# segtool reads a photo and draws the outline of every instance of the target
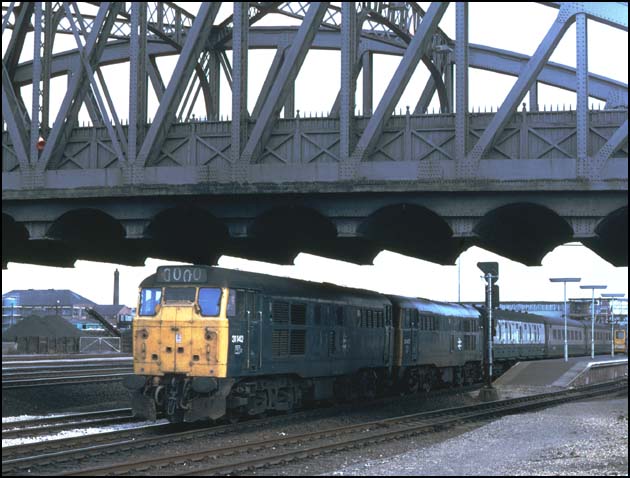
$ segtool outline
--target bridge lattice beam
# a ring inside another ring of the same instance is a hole
[[[363,158],[373,150],[379,138],[386,121],[391,115],[401,95],[408,83],[419,61],[424,55],[433,34],[448,5],[448,2],[433,2],[407,49],[374,114],[370,120],[354,151],[355,156]]]
[[[541,71],[565,33],[575,20],[575,8],[571,13],[568,6],[563,6],[554,22],[532,57],[529,61],[488,126],[465,159],[468,164],[467,171],[475,170],[481,157],[491,146],[498,136],[503,130],[523,98],[536,80]]]
[[[55,123],[47,139],[46,145],[38,162],[38,170],[43,170],[60,159],[63,153],[63,149],[69,137],[76,122],[83,99],[89,88],[90,79],[84,66],[89,65],[91,70],[96,69],[105,46],[108,33],[113,26],[120,4],[104,2],[101,6],[94,22],[94,26],[90,32],[85,45],[80,54],[82,64],[78,64],[58,113]]]
[[[196,65],[199,56],[204,46],[203,39],[208,35],[220,6],[220,2],[202,3],[199,13],[188,34],[186,42],[179,57],[175,70],[156,113],[155,119],[148,131],[137,159],[140,165],[144,165],[159,153],[159,149],[168,129],[174,120],[179,103],[184,93],[184,89]]]
[[[270,134],[287,94],[287,85],[294,82],[297,75],[328,6],[327,2],[312,2],[310,7],[292,45],[289,50],[269,94],[265,99],[259,115],[250,135],[249,139],[243,151],[243,155],[255,159],[261,153]]]
[[[594,169],[597,171],[601,171],[604,166],[613,153],[622,147],[623,145],[628,143],[628,120],[626,119],[622,125],[617,129],[596,155],[595,160]]]
[[[24,112],[20,106],[17,96],[13,88],[9,73],[3,62],[2,69],[2,115],[6,120],[9,134],[13,143],[16,155],[21,169],[26,172],[29,168],[29,162],[27,150],[28,139],[26,122],[24,116]]]

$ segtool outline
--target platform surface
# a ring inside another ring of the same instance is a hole
[[[530,386],[567,387],[579,375],[590,367],[609,362],[622,363],[627,363],[628,357],[624,355],[612,357],[609,355],[601,355],[592,360],[590,356],[584,357],[570,357],[566,363],[563,358],[556,359],[529,361],[519,362],[512,367],[498,379],[494,381],[494,385],[509,386]]]

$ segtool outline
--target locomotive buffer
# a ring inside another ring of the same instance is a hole
[[[483,328],[486,347],[484,349],[484,370],[485,384],[479,393],[479,399],[483,401],[491,401],[499,399],[497,391],[492,385],[492,378],[493,372],[492,368],[493,356],[492,350],[494,330],[493,326],[492,313],[493,309],[498,307],[499,301],[498,287],[495,282],[498,281],[498,262],[478,262],[477,266],[484,274],[484,279],[486,280],[485,297],[485,310],[486,324]]]

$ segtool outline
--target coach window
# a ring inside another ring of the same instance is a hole
[[[215,317],[219,315],[220,309],[221,293],[221,289],[217,288],[199,288],[199,294],[198,301],[201,311],[201,316],[210,316]]]
[[[151,316],[155,315],[156,311],[156,306],[160,303],[162,294],[161,288],[149,288],[141,290],[140,299],[140,309],[139,316]]]

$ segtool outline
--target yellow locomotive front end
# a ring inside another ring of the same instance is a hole
[[[125,380],[124,385],[132,391],[132,407],[135,416],[153,420],[159,415],[164,415],[172,421],[192,421],[202,418],[217,418],[225,413],[224,402],[232,381],[226,380],[227,368],[229,325],[226,314],[230,296],[228,288],[207,284],[207,269],[195,266],[169,266],[158,268],[157,273],[141,283],[139,303],[133,325],[133,351],[134,375]]]
[[[133,326],[134,340],[134,372],[139,375],[162,376],[166,374],[181,374],[192,377],[199,376],[226,377],[228,323],[225,316],[227,289],[200,287],[185,287],[148,288],[141,290],[141,303]]]

